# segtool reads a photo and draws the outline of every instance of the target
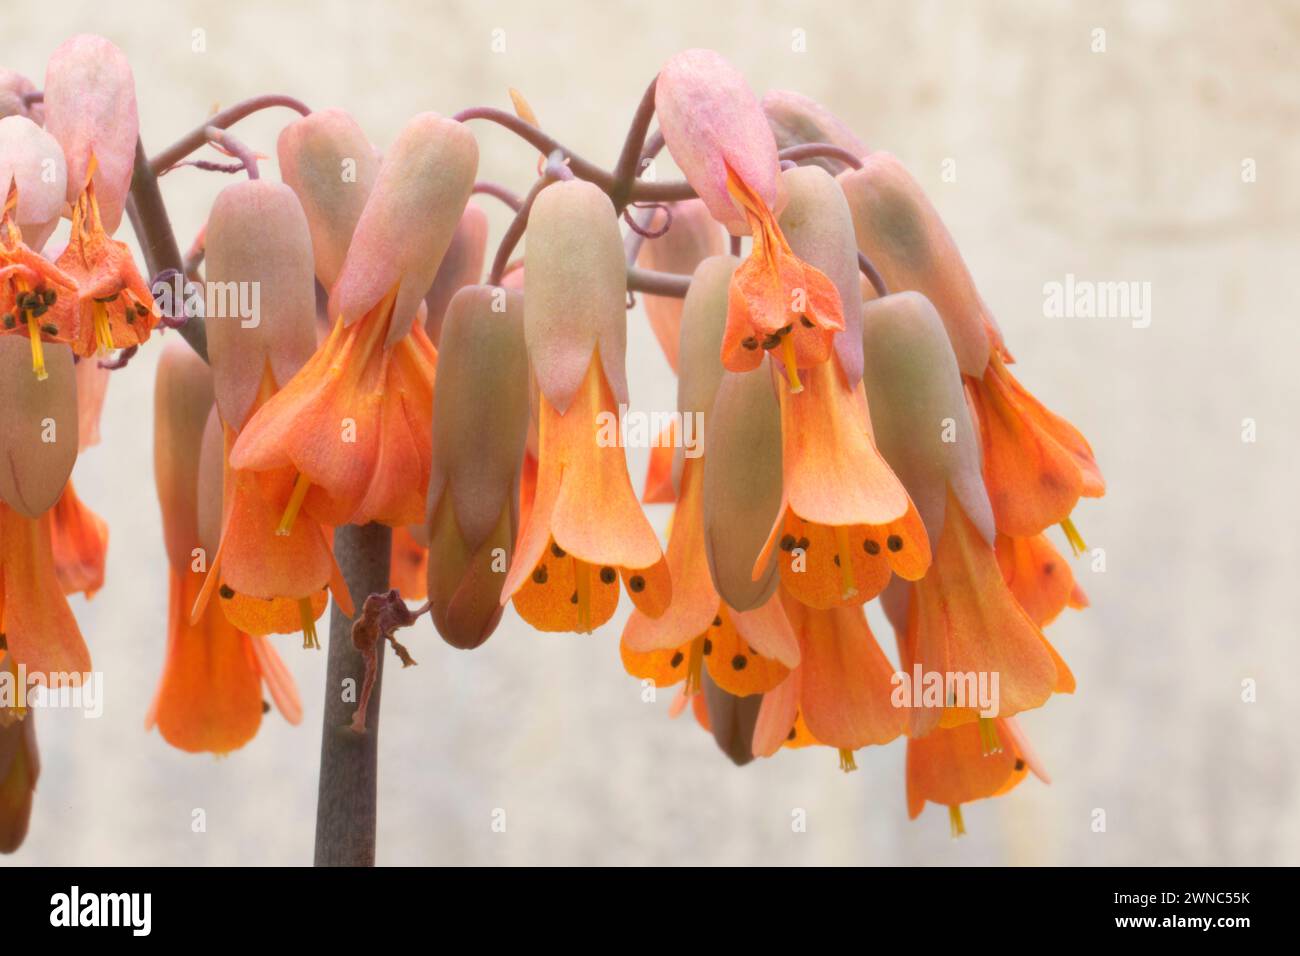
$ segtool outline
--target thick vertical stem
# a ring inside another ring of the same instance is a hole
[[[343,615],[336,604],[331,608],[316,825],[315,866],[374,866],[375,856],[379,714],[382,683],[383,641],[377,650],[377,674],[366,714],[366,732],[359,735],[350,729],[351,718],[365,677],[365,662],[351,641],[352,619]],[[338,527],[335,532],[335,553],[359,614],[368,594],[388,590],[392,529],[382,525]]]

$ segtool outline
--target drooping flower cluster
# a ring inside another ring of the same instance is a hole
[[[272,701],[291,724],[302,719],[300,696],[273,636],[302,632],[304,647],[319,647],[317,624],[332,599],[363,652],[425,612],[448,645],[472,650],[489,638],[509,608],[537,631],[591,633],[612,620],[625,593],[631,605],[619,646],[626,672],[657,687],[682,686],[671,712],[689,708],[737,764],[797,747],[830,746],[848,771],[862,748],[907,738],[907,809],[942,803],[960,832],[962,803],[1008,791],[1030,771],[1045,777],[1015,717],[1075,688],[1072,674],[1041,628],[1085,597],[1045,531],[1058,524],[1077,551],[1073,507],[1105,489],[1087,441],[1017,382],[1003,337],[932,204],[896,158],[869,150],[831,112],[792,92],[755,97],[743,76],[715,52],[691,49],[672,58],[657,77],[653,101],[663,141],[694,195],[655,209],[629,245],[617,226],[630,190],[580,177],[552,156],[515,220],[527,238],[522,262],[502,254],[484,283],[487,218],[473,202],[479,148],[465,123],[426,112],[412,117],[382,155],[345,111],[307,112],[279,134],[279,182],[250,174],[217,194],[181,279],[203,292],[206,358],[176,340],[161,351],[155,385],[154,460],[170,583],[164,665],[145,723],[178,749],[226,754],[250,741]],[[127,207],[138,150],[135,91],[124,55],[104,39],[76,36],[53,55],[42,96],[24,78],[0,71],[0,357],[0,447],[11,466],[0,470],[0,669],[86,674],[91,660],[64,595],[102,587],[108,528],[80,502],[68,479],[80,448],[96,441],[107,372],[95,359],[145,343],[161,314],[127,247],[113,237]],[[629,401],[626,357],[630,248],[661,281],[644,299],[653,332],[678,378],[677,417],[652,455],[643,501],[674,508],[663,546],[634,491],[618,426]],[[31,715],[17,702],[0,709],[0,851],[22,840],[38,768]],[[335,528],[374,523],[392,528],[388,595],[352,594],[334,553]],[[892,663],[869,628],[865,607],[878,597],[895,632],[899,658]],[[704,424],[688,454],[685,422]],[[65,217],[67,244],[46,248]]]

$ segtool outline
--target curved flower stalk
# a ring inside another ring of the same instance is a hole
[[[300,507],[323,524],[416,524],[422,519],[429,474],[430,417],[436,352],[416,317],[470,194],[477,164],[477,146],[462,124],[426,112],[409,122],[385,157],[330,296],[330,314],[336,317],[331,335],[287,385],[254,413],[230,453],[233,468],[260,472],[292,466],[298,473],[294,493],[281,521],[289,529]]]
[[[256,179],[226,187],[215,202],[206,228],[209,288],[227,290],[207,311],[208,343],[217,407],[222,423],[221,455],[209,465],[221,471],[224,504],[219,546],[213,554],[205,583],[195,603],[191,619],[197,622],[215,593],[223,613],[241,631],[255,635],[303,631],[305,647],[319,647],[314,623],[324,611],[330,591],[350,615],[353,605],[323,528],[309,516],[301,516],[285,528],[280,520],[294,499],[297,474],[291,466],[257,472],[232,468],[229,453],[247,422],[309,361],[315,349],[313,260],[306,217],[293,191],[286,185]],[[257,289],[258,314],[251,318],[239,314],[234,289]]]
[[[529,425],[529,371],[524,335],[524,304],[521,292],[476,284],[459,290],[450,302],[443,327],[440,371],[433,398],[432,471],[428,494],[426,535],[428,542],[427,590],[434,627],[448,644],[465,649],[477,647],[491,635],[502,615],[506,567],[510,566],[520,518],[521,470]]]
[[[998,675],[996,715],[1007,716],[1042,705],[1053,692],[1073,692],[1074,678],[1006,584],[995,553],[991,510],[979,474],[979,450],[966,408],[956,360],[936,310],[921,294],[908,292],[890,295],[864,306],[864,350],[873,422],[881,449],[917,502],[935,548],[933,566],[911,587],[900,642],[903,673]],[[915,737],[945,727],[986,718],[972,702],[943,700],[909,708],[909,733]],[[951,429],[952,441],[944,441],[945,426]]]
[[[711,50],[689,50],[673,56],[659,73],[655,102],[661,130],[670,153],[713,216],[735,236],[752,235],[752,253],[733,276],[726,329],[721,352],[724,365],[731,371],[756,370],[767,350],[777,355],[792,392],[801,390],[799,372],[827,361],[833,334],[844,329],[844,315],[830,278],[799,257],[790,247],[776,219],[787,201],[774,138],[763,112],[743,76],[721,56]]]
[[[145,719],[146,730],[156,725],[167,743],[185,751],[225,753],[240,747],[255,735],[264,713],[263,686],[290,724],[301,720],[301,705],[294,681],[267,638],[241,633],[218,607],[210,606],[192,622],[189,615],[205,579],[206,562],[199,529],[200,451],[205,425],[214,404],[212,376],[206,364],[182,342],[170,341],[162,350],[155,387],[155,475],[169,566],[168,632],[166,657],[156,692]]]
[[[726,605],[713,587],[704,540],[703,482],[709,450],[701,448],[702,456],[684,458],[681,470],[681,494],[674,513],[666,556],[674,594],[666,612],[656,617],[634,609],[624,629],[620,649],[627,673],[663,687],[685,681],[684,695],[690,698],[701,691],[704,668],[720,689],[740,698],[774,689],[799,662],[799,645],[776,596],[754,610],[737,610]],[[717,356],[726,320],[728,287],[739,262],[729,255],[707,258],[695,271],[682,311],[680,351],[681,363],[678,410],[684,416],[707,422],[724,370]]]
[[[502,603],[512,599],[521,616],[539,630],[590,632],[609,619],[618,604],[620,575],[636,607],[653,617],[663,614],[672,599],[669,572],[657,538],[636,501],[618,434],[620,407],[627,403],[625,368],[626,279],[622,246],[609,197],[590,183],[574,180],[552,184],[538,194],[530,215],[530,239],[526,253],[525,332],[529,361],[538,385],[538,471],[534,496],[502,594]]]
[[[1069,517],[1079,498],[1101,496],[1106,488],[1088,443],[1073,425],[1046,409],[1012,375],[1007,366],[1012,361],[993,316],[976,289],[954,241],[923,191],[897,159],[881,151],[868,157],[860,170],[844,174],[840,181],[853,213],[859,249],[874,263],[891,291],[914,290],[929,298],[942,318],[974,406],[984,450],[984,478],[1000,533],[1021,537],[1033,536],[1054,524],[1062,524],[1074,548],[1082,546]]]

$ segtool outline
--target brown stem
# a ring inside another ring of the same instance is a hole
[[[882,298],[888,295],[889,291],[883,278],[870,259],[864,253],[858,252],[858,260],[861,272],[865,275],[872,285],[878,296]]]
[[[504,186],[490,181],[477,181],[472,188],[472,194],[489,195],[499,200],[517,213],[522,206],[523,200],[511,190]]]
[[[488,120],[504,127],[528,142],[546,156],[557,150],[561,151],[575,176],[594,183],[608,193],[615,188],[615,175],[584,159],[530,123],[507,111],[490,107],[476,107],[460,111],[454,118],[462,122],[474,119]],[[679,201],[693,198],[697,195],[689,183],[682,181],[661,183],[638,180],[632,185],[626,201]]]
[[[657,76],[649,84],[634,116],[613,174],[613,185],[608,191],[616,213],[621,214],[629,201],[632,188],[639,176],[643,151],[650,123],[654,115]]]
[[[315,866],[374,866],[377,805],[377,764],[383,648],[379,647],[374,683],[366,713],[366,733],[358,734],[351,729],[353,710],[365,678],[365,659],[352,643],[352,619],[343,615],[336,602],[331,611],[316,821]],[[391,546],[391,528],[371,523],[365,526],[346,526],[335,529],[335,555],[359,612],[367,595],[388,590]]]
[[[171,226],[155,173],[145,152],[142,142],[138,138],[130,196],[133,211],[132,222],[145,257],[147,270],[152,277],[166,270],[173,269],[183,272],[185,264]],[[191,317],[179,327],[179,333],[201,358],[208,360],[204,323],[199,317]]]
[[[155,174],[164,171],[184,159],[208,141],[208,127],[224,129],[255,112],[272,107],[285,107],[296,111],[305,116],[310,114],[310,108],[295,98],[286,95],[268,94],[243,101],[215,114],[186,135],[151,159],[150,164]]]

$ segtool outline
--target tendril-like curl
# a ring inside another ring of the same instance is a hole
[[[652,209],[651,215],[647,221],[653,221],[653,210],[663,210],[666,218],[663,227],[657,230],[652,230],[641,224],[633,217],[628,209],[624,209],[622,217],[629,227],[644,239],[655,239],[664,236],[671,228],[673,217],[672,210],[668,205],[661,203],[633,203],[633,207],[639,209]]]
[[[139,350],[139,345],[137,344],[118,351],[111,359],[98,361],[98,367],[106,370],[115,371],[125,368],[130,361]]]

